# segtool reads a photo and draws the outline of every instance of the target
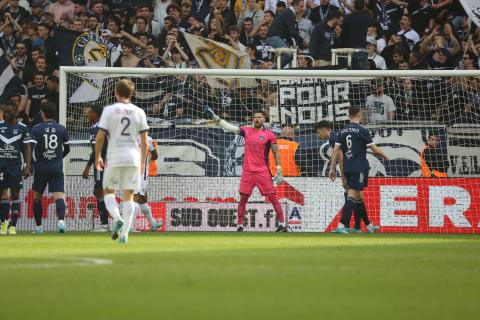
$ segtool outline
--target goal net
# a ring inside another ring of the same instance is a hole
[[[251,125],[253,110],[262,109],[268,113],[267,126],[276,133],[279,143],[285,182],[276,188],[291,231],[329,232],[336,227],[344,201],[344,191],[339,178],[333,183],[327,178],[331,153],[328,141],[317,135],[313,125],[321,120],[331,121],[334,131],[340,130],[348,121],[348,106],[360,106],[364,115],[364,124],[370,131],[375,143],[386,152],[390,159],[386,162],[368,153],[370,167],[368,188],[364,190],[366,206],[371,220],[385,232],[425,232],[478,233],[480,225],[480,125],[480,73],[393,71],[356,72],[343,70],[335,71],[290,70],[286,71],[227,70],[91,68],[62,68],[61,121],[70,132],[72,150],[65,160],[68,223],[72,230],[89,230],[99,223],[93,188],[92,169],[88,180],[81,177],[90,154],[89,133],[90,124],[85,117],[86,108],[95,104],[104,106],[114,102],[114,84],[120,78],[130,78],[136,85],[133,103],[145,110],[150,127],[149,134],[155,141],[159,159],[151,163],[148,194],[155,217],[164,221],[164,231],[235,231],[236,227],[238,192],[243,159],[244,139],[224,131],[209,120],[203,109],[208,105],[221,117],[236,125]],[[247,205],[246,231],[273,231],[278,223],[272,207],[256,189]],[[149,226],[144,217],[137,215],[135,226],[137,230],[148,230]],[[54,213],[50,207],[49,216],[54,227]]]

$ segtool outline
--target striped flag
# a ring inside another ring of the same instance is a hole
[[[0,47],[0,97],[3,93],[5,88],[9,82],[14,76],[14,72],[12,67],[8,60],[6,58],[2,49]]]

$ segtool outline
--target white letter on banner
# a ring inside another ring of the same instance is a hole
[[[298,105],[308,104],[312,104],[315,103],[314,87],[301,87],[297,89],[297,101]]]
[[[429,189],[429,227],[444,227],[444,217],[447,216],[455,227],[471,227],[471,225],[464,214],[469,208],[471,203],[471,198],[469,192],[462,188],[454,186],[431,186]],[[456,203],[449,205],[445,204],[445,198],[453,198]]]
[[[416,186],[380,186],[381,209],[380,216],[381,226],[413,227],[418,227],[418,217],[415,215],[396,215],[395,211],[409,211],[416,212],[416,201],[396,201],[395,197],[416,197],[418,191]]]

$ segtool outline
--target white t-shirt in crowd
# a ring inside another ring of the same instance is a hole
[[[144,111],[138,107],[130,103],[122,103],[118,102],[106,107],[103,112],[98,127],[108,132],[108,146],[105,167],[136,167],[140,168],[141,164],[140,147],[138,142],[141,133],[149,129]]]
[[[392,112],[396,111],[396,108],[392,99],[388,96],[384,94],[380,96],[374,95],[376,94],[372,94],[367,97],[366,101],[366,105],[370,120],[370,122],[374,123],[379,122],[384,122],[389,120],[388,115],[391,111]]]

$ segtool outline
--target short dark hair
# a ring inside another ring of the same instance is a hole
[[[42,22],[43,23],[38,24],[38,27],[44,27],[49,31],[51,31],[51,26],[47,24]]]
[[[47,101],[42,103],[40,108],[41,110],[44,114],[47,119],[54,119],[56,116],[56,105],[51,102]]]
[[[147,3],[144,3],[140,5],[137,8],[137,10],[141,9],[146,8],[150,11],[153,11],[153,6],[151,4]]]
[[[253,111],[253,115],[258,114],[256,113],[261,113],[263,116],[264,117],[266,118],[266,112],[264,110],[260,109],[257,109]]]
[[[181,10],[180,6],[175,3],[171,3],[173,4],[168,5],[166,9],[167,16],[168,15],[170,10],[173,9],[178,10],[176,11],[181,12]]]
[[[316,122],[315,127],[314,125],[315,130],[323,129],[324,128],[332,130],[332,125],[329,121],[325,120],[322,120],[317,123]]]
[[[286,3],[283,1],[278,1],[276,5],[277,8],[286,8]],[[293,1],[292,4],[293,6]]]
[[[275,17],[275,14],[272,10],[268,10],[264,12],[264,14],[268,14],[266,13],[273,15],[271,16]]]
[[[228,31],[229,33],[233,31],[239,33],[241,33],[241,29],[236,25],[232,25],[228,27]]]
[[[96,114],[98,118],[100,118],[103,112],[103,106],[99,104],[94,104],[89,107],[89,108]]]
[[[365,8],[365,4],[364,0],[355,0],[354,4],[354,8],[357,10],[363,10]]]
[[[361,109],[359,107],[355,106],[350,106],[348,110],[348,111],[350,117],[354,117],[358,115],[360,112],[361,114]]]
[[[303,3],[303,0],[292,0],[291,5],[292,6],[296,6],[297,5],[302,1]],[[278,6],[278,1],[277,4]]]
[[[47,80],[52,81],[58,84],[59,82],[59,81],[58,77],[57,77],[53,75],[51,76],[49,76]]]
[[[146,46],[151,45],[155,48],[158,48],[159,47],[157,42],[155,41],[149,40],[147,44],[148,45]]]

